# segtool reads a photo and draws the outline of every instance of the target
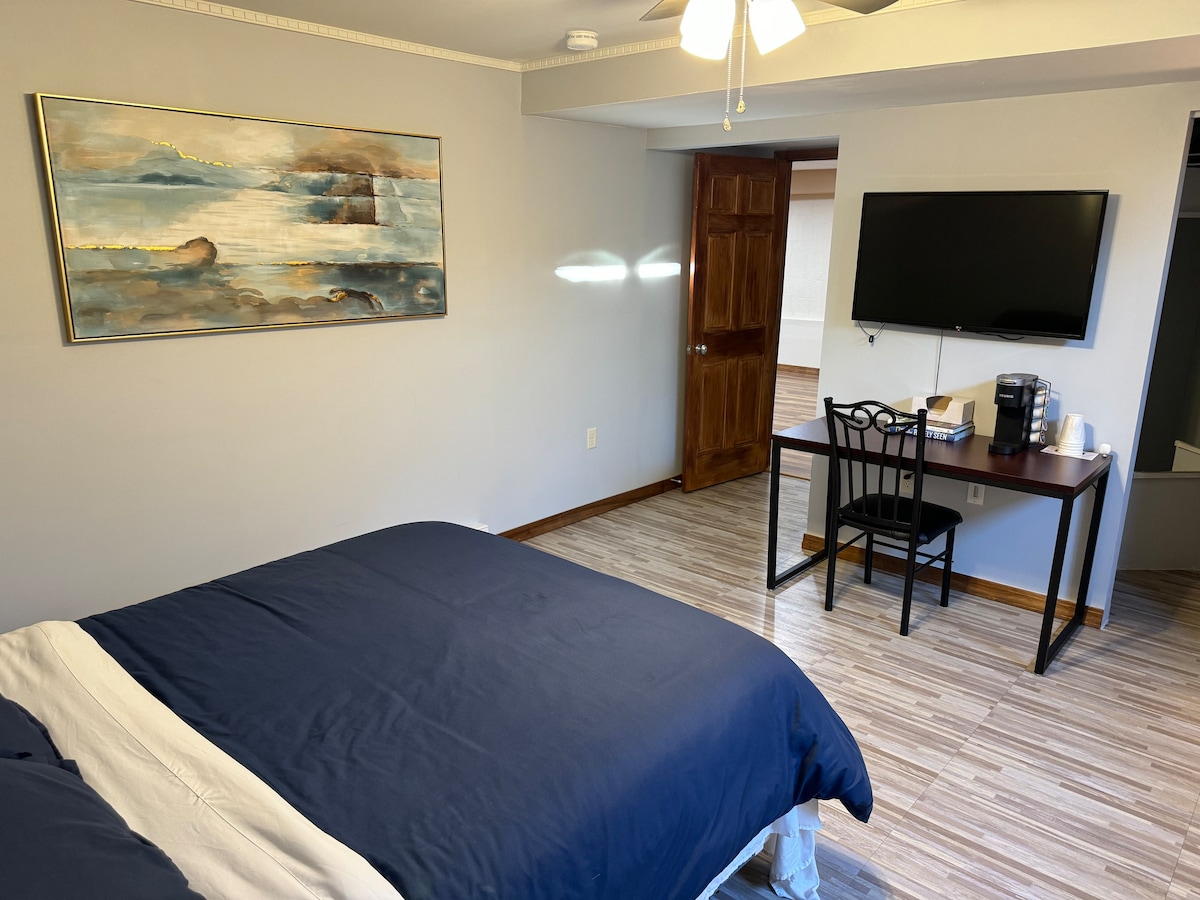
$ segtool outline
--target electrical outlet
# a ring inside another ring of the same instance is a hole
[[[900,495],[909,497],[913,496],[914,490],[914,474],[911,472],[901,472],[900,477],[900,487],[899,491]]]
[[[597,427],[591,427],[587,429],[586,436],[586,449],[595,449],[597,445]]]
[[[984,505],[985,485],[972,483],[968,485],[967,500],[968,504],[980,505]]]

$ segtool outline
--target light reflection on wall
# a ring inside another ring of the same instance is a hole
[[[629,275],[629,267],[623,264],[611,264],[609,265],[582,265],[560,266],[555,269],[556,276],[573,283],[619,281],[626,279]],[[640,263],[635,270],[638,277],[647,280],[678,276],[681,271],[681,265],[676,262]]]
[[[555,269],[555,274],[559,277],[574,283],[612,281],[624,280],[628,274],[628,268],[623,264],[618,265],[568,266],[561,266]]]
[[[640,264],[637,268],[638,276],[643,279],[651,279],[678,276],[681,271],[681,265],[677,262],[658,262],[656,263],[646,263]]]

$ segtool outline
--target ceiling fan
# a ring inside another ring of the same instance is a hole
[[[735,48],[736,22],[739,5],[736,0],[661,0],[642,17],[643,21],[682,16],[680,47],[689,54],[706,59],[727,60],[726,105],[722,128],[727,132],[732,131],[731,114]],[[747,110],[744,98],[747,33],[752,33],[759,52],[764,55],[794,39],[805,31],[805,24],[793,0],[743,0],[740,7],[744,27],[741,34],[741,77],[736,112],[740,114]],[[822,0],[827,3],[863,14],[874,12],[893,4],[897,0]]]
[[[650,21],[682,16],[688,0],[662,0],[641,17],[641,21]],[[897,0],[822,0],[826,3],[863,14],[872,13],[893,4]]]

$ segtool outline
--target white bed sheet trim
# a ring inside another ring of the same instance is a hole
[[[211,900],[243,900],[250,897],[344,900],[402,900],[398,892],[362,857],[309,822],[260,779],[191,728],[145,690],[76,623],[50,621],[0,635],[0,693],[21,704],[43,722],[63,755],[76,760],[86,781],[124,817],[131,828],[163,849],[183,872],[193,888]]]
[[[709,885],[696,900],[709,900],[722,884],[754,856],[767,847],[771,856],[770,879],[775,895],[792,900],[818,900],[819,879],[815,859],[815,832],[822,827],[818,809],[818,800],[813,799],[794,808],[761,831]]]

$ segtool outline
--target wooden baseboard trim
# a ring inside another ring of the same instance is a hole
[[[951,585],[954,590],[1036,612],[1042,612],[1045,605],[1045,595],[975,577],[952,572]],[[874,568],[891,573],[904,575],[904,560],[882,552],[876,552]],[[801,546],[807,554],[824,549],[824,537],[805,533]],[[857,545],[843,550],[838,559],[851,561],[861,565],[865,562],[865,550]],[[1095,607],[1087,607],[1084,620],[1086,625],[1098,628],[1102,625],[1103,611]],[[928,583],[939,584],[941,576],[940,569],[925,569],[917,574],[917,579]],[[1056,609],[1056,618],[1065,619],[1071,617],[1074,602],[1060,600]]]
[[[524,541],[560,528],[678,488],[679,488],[678,476],[674,479],[668,479],[638,488],[567,511],[532,523],[502,532],[501,536],[519,541]]]
[[[797,366],[782,364],[777,365],[777,371],[793,374],[817,377],[820,371],[818,368],[801,366]]]

